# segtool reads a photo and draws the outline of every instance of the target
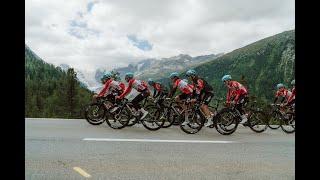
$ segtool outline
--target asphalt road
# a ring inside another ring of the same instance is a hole
[[[281,129],[275,130],[269,129],[265,132],[258,134],[242,126],[233,134],[229,136],[220,135],[215,129],[205,128],[198,133],[193,135],[186,134],[177,127],[172,127],[155,131],[149,131],[141,126],[128,127],[120,130],[114,130],[108,127],[106,123],[96,126],[90,125],[84,120],[48,119],[40,119],[26,118],[25,151],[25,179],[68,179],[149,179],[208,179],[212,180],[219,179],[267,180],[272,179],[278,180],[289,179],[295,179],[295,134],[285,134]]]

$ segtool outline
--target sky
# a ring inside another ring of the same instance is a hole
[[[226,53],[266,37],[274,35],[295,28],[295,0],[270,0],[266,1],[256,0],[25,0],[25,42],[34,52],[44,60],[55,65],[66,64],[86,72],[93,72],[98,68],[110,69],[125,66],[132,62],[148,58],[164,58],[184,54],[193,56],[222,53]]]

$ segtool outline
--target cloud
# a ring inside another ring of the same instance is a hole
[[[188,54],[192,56],[224,52],[228,52],[263,38],[288,30],[295,29],[295,17],[294,0],[285,0],[281,1],[275,0],[264,1],[248,0],[164,0],[160,1],[140,0],[102,0],[98,1],[82,0],[57,0],[53,1],[47,0],[26,0],[26,15],[25,28],[26,44],[42,58],[46,61],[57,65],[65,63],[82,70],[93,72],[98,68],[104,67],[109,69],[121,66],[146,58],[155,58],[175,56],[181,53]]]

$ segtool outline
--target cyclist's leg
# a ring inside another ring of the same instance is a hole
[[[247,102],[248,101],[246,97],[246,95],[240,95],[238,102],[235,106],[235,107],[240,113],[242,115],[246,114],[246,113],[243,108],[243,107]]]
[[[206,92],[201,99],[201,100],[203,103],[201,107],[201,109],[204,113],[206,117],[212,116],[213,114],[214,113],[210,111],[208,107],[208,106],[214,95],[212,92]]]
[[[187,99],[188,97],[188,95],[184,93],[183,93],[179,95],[178,94],[175,98],[175,101],[178,103],[181,108],[182,106],[183,111],[184,109],[185,111],[186,107],[182,101],[183,100]]]
[[[148,111],[144,110],[145,109],[141,107],[140,102],[144,100],[145,98],[149,96],[149,92],[147,91],[143,91],[145,92],[142,92],[135,97],[131,102],[133,106],[137,113],[138,112],[142,113],[141,119],[144,119],[148,113]]]
[[[138,111],[140,108],[141,110],[141,107],[139,103],[144,99],[143,93],[139,93],[135,98],[133,98],[131,102],[135,110]]]

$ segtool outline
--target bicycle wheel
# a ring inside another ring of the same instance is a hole
[[[272,129],[276,129],[280,128],[280,126],[281,114],[279,112],[275,111],[274,110],[271,114],[268,124],[268,127]]]
[[[106,110],[104,106],[104,104],[98,103],[92,103],[86,108],[85,113],[85,118],[89,124],[90,123],[92,125],[98,125],[102,124],[105,120]]]
[[[281,129],[285,132],[289,134],[295,132],[295,114],[293,113],[287,113],[286,112],[285,117],[282,118],[281,123]]]
[[[248,120],[250,129],[257,133],[259,133],[263,132],[267,129],[268,125],[266,115],[261,111],[256,111],[252,110],[251,113],[251,115],[249,115]]]
[[[144,108],[147,109],[145,110],[149,112],[147,116],[142,120],[141,121],[144,127],[149,130],[154,131],[160,129],[164,123],[164,120],[166,119],[160,119],[161,111],[162,110],[158,109],[155,105],[148,105]]]
[[[130,117],[130,113],[125,109],[123,110],[117,110],[116,112],[112,113],[108,113],[106,117],[106,122],[111,128],[116,129],[121,129],[125,127],[129,123]]]
[[[240,117],[237,116],[232,109],[228,108],[223,108],[225,109],[220,110],[214,118],[215,123],[215,127],[218,132],[223,135],[229,135],[235,132],[238,126],[239,120]]]
[[[182,125],[185,120],[185,115],[181,115],[180,118],[184,118],[182,119],[184,120],[180,119],[180,126],[181,130],[188,134],[195,134],[200,131],[204,124],[205,119],[204,118],[200,113],[201,112],[196,111],[192,111],[188,113],[188,118],[190,122],[186,125]]]

